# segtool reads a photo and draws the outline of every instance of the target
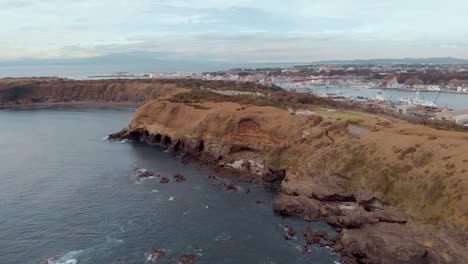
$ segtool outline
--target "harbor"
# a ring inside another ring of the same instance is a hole
[[[379,109],[389,114],[393,114],[423,120],[429,120],[450,121],[458,125],[468,127],[468,94],[462,94],[435,92],[404,91],[389,89],[384,89],[335,86],[312,86],[298,85],[294,83],[283,83],[276,84],[289,91],[294,91],[300,93],[305,93],[314,94],[320,97],[340,101],[351,103],[361,107]]]
[[[301,85],[299,86],[295,83],[278,83],[279,86],[287,90],[299,92],[316,94],[323,97],[330,97],[339,99],[340,98],[345,100],[354,101],[377,99],[378,101],[387,100],[397,104],[401,104],[400,99],[407,98],[416,98],[416,92],[412,91],[405,91],[390,89],[371,88],[361,87],[333,86],[313,86]],[[418,100],[433,102],[438,108],[455,109],[461,109],[468,108],[468,94],[454,93],[428,92],[420,92]]]

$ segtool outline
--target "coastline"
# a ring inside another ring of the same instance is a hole
[[[375,89],[388,90],[392,90],[406,92],[417,92],[418,90],[418,89],[414,88],[388,88],[376,87],[372,87],[368,89]],[[457,94],[468,95],[468,92],[462,92],[446,90],[437,91],[425,90],[419,90],[420,91],[418,92],[425,93],[427,92],[440,93]]]
[[[195,107],[182,104],[162,102],[155,100],[147,103],[141,107],[128,127],[117,133],[110,135],[110,139],[122,140],[127,139],[165,147],[171,152],[175,152],[181,160],[190,159],[227,171],[246,179],[280,183],[281,187],[273,205],[273,210],[284,215],[300,217],[310,221],[325,221],[334,227],[339,233],[339,237],[321,245],[331,247],[343,256],[345,263],[410,263],[414,261],[444,263],[454,263],[465,258],[463,244],[468,239],[463,231],[451,224],[442,229],[421,219],[417,214],[405,212],[389,203],[388,198],[379,194],[367,186],[361,186],[356,190],[349,190],[354,171],[361,173],[360,163],[364,162],[370,165],[382,159],[381,155],[386,151],[370,148],[374,143],[361,144],[358,138],[347,135],[347,122],[339,122],[322,127],[324,120],[312,118],[307,121],[313,123],[316,131],[301,140],[308,141],[315,154],[303,148],[301,143],[296,146],[290,146],[288,142],[293,142],[291,131],[306,129],[293,124],[292,120],[303,120],[304,117],[293,117],[288,113],[266,107],[249,107],[245,110],[239,110],[242,106],[229,103],[208,103]],[[397,155],[425,166],[409,147],[402,146]],[[270,127],[268,120],[272,119],[281,122],[288,129],[280,130]],[[290,156],[299,152],[298,157],[311,155],[308,159],[300,158],[305,165],[299,166]],[[361,136],[362,140],[373,138],[379,140],[381,132],[377,131]],[[416,141],[433,149],[432,141],[421,137]],[[332,152],[334,156],[325,170],[307,169],[320,167],[326,160],[330,160]],[[375,166],[375,175],[382,174],[394,164],[382,171]],[[339,170],[339,161],[344,164],[346,173]],[[405,139],[408,135],[399,135],[394,140]],[[366,153],[380,153],[375,158]],[[422,153],[426,147],[421,147],[416,144]],[[319,243],[316,238],[311,238],[311,242]],[[404,248],[404,252],[394,254]],[[399,157],[395,162],[400,164]],[[374,175],[363,175],[372,178]],[[352,156],[346,156],[348,151]]]
[[[48,107],[83,107],[106,108],[132,108],[136,109],[142,105],[140,103],[126,102],[121,102],[99,101],[72,101],[68,102],[57,102],[37,103],[15,104],[0,104],[0,109],[16,109],[21,108]]]
[[[462,132],[442,131],[405,122],[394,118],[355,112],[351,116],[343,110],[333,117],[317,114],[300,114],[302,109],[287,110],[279,104],[253,97],[250,101],[238,100],[246,98],[216,97],[190,86],[177,86],[173,84],[126,82],[127,83],[97,82],[67,82],[66,86],[61,83],[30,86],[19,82],[0,90],[0,103],[2,108],[74,106],[79,107],[140,107],[129,125],[120,132],[109,136],[113,139],[127,139],[160,145],[177,154],[180,160],[194,159],[234,176],[241,175],[248,181],[276,182],[282,185],[272,209],[283,215],[297,216],[312,221],[326,221],[340,232],[339,238],[327,244],[353,263],[406,263],[417,260],[422,262],[451,263],[468,258],[463,254],[468,240],[467,227],[466,194],[468,163],[466,134]],[[308,104],[292,104],[287,107],[303,107],[311,111],[324,106],[333,107],[328,101],[313,101]],[[310,238],[314,244],[317,238]],[[360,132],[356,135],[356,125]]]

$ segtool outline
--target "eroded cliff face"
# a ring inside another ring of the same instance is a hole
[[[269,181],[282,180],[280,193],[274,203],[274,210],[283,214],[300,216],[310,220],[324,220],[336,227],[341,233],[334,246],[350,262],[375,263],[468,263],[467,252],[468,201],[466,191],[468,184],[468,143],[466,133],[439,131],[425,127],[410,125],[402,121],[371,116],[362,120],[342,120],[324,119],[317,115],[308,116],[293,114],[288,111],[271,107],[245,106],[233,103],[216,103],[186,104],[152,100],[142,106],[128,127],[110,138],[131,139],[164,146],[184,157],[192,157],[211,164],[240,171],[240,175]],[[357,129],[356,122],[361,124]]]
[[[214,162],[220,165],[244,171],[248,175],[266,176],[273,169],[282,169],[266,159],[265,153],[274,153],[288,147],[291,139],[289,127],[308,126],[303,118],[288,119],[289,113],[278,108],[253,106],[246,108],[234,103],[206,103],[202,105],[188,105],[154,100],[147,103],[141,107],[129,127],[116,136],[140,140],[153,144],[160,144],[185,155],[196,155],[206,161]],[[271,118],[282,120],[288,123],[279,123],[271,122]]]
[[[58,103],[76,103],[80,102],[107,103],[111,102],[116,103],[124,103],[136,105],[140,105],[147,100],[151,99],[168,97],[181,92],[189,91],[189,88],[175,83],[166,83],[154,80],[94,80],[78,81],[65,79],[45,78],[38,78],[16,79],[13,78],[9,79],[0,79],[0,106],[31,105],[40,104],[44,105]]]

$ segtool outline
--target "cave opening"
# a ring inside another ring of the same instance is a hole
[[[197,148],[198,152],[203,152],[205,147],[204,146],[204,142],[202,139],[199,143]]]
[[[231,147],[229,153],[230,155],[236,153],[241,152],[245,152],[249,151],[251,152],[255,152],[252,148],[245,146],[243,146],[235,145]]]
[[[172,141],[170,137],[169,136],[165,136],[163,144],[165,146],[170,146],[172,143]]]
[[[175,144],[174,148],[174,152],[179,152],[181,149],[183,145],[183,144],[180,140]]]
[[[157,134],[155,138],[155,143],[161,143],[162,138],[161,134]]]

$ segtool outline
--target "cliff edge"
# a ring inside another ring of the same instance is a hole
[[[183,83],[179,82],[148,80],[87,80],[79,81],[66,79],[48,78],[6,78],[0,80],[0,106],[8,107],[17,106],[28,106],[75,105],[104,105],[121,104],[138,106],[150,99],[170,97],[178,93],[189,91],[189,86]]]
[[[280,214],[298,216],[310,220],[323,220],[335,227],[340,234],[326,243],[342,255],[344,263],[468,263],[468,133],[435,129],[425,126],[411,124],[395,118],[351,110],[340,103],[304,94],[288,93],[277,88],[249,84],[192,80],[113,80],[79,81],[49,78],[28,78],[24,79],[0,79],[0,105],[5,107],[30,105],[121,104],[142,105],[127,128],[118,133],[110,135],[110,139],[131,139],[165,147],[174,152],[182,159],[193,159],[233,172],[250,181],[281,182],[281,189],[274,202],[273,209]],[[325,243],[307,231],[303,232],[310,244]]]
[[[467,263],[468,199],[466,189],[468,185],[468,134],[463,132],[443,131],[407,123],[401,120],[362,113],[334,115],[274,107],[221,101],[216,102],[184,103],[165,100],[150,100],[143,105],[127,128],[110,137],[118,139],[130,139],[160,145],[178,153],[179,157],[191,157],[216,166],[242,172],[243,177],[272,181],[281,180],[281,190],[274,202],[274,210],[282,214],[299,216],[309,220],[323,220],[336,227],[340,234],[332,243],[336,251],[341,253],[345,261],[351,263]]]

